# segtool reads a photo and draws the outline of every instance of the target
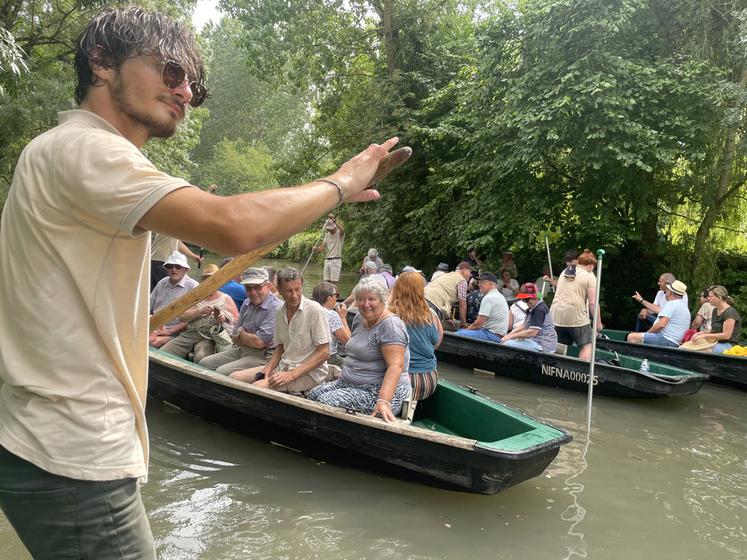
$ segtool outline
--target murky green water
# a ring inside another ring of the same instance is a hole
[[[457,383],[471,385],[495,399],[566,428],[576,439],[564,448],[543,475],[492,497],[445,491],[309,459],[287,449],[260,442],[207,423],[160,404],[148,408],[153,451],[149,482],[142,490],[161,559],[323,558],[328,559],[490,559],[531,560],[589,558],[608,560],[643,558],[667,560],[735,560],[747,557],[747,393],[709,385],[694,396],[653,401],[623,400],[601,397],[594,399],[591,442],[585,437],[586,395],[499,378],[482,377],[455,366],[441,365],[443,376]],[[28,558],[5,520],[0,515],[0,559]]]

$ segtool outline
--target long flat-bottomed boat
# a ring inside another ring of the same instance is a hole
[[[437,359],[465,367],[489,371],[501,376],[578,391],[588,390],[589,363],[571,355],[577,348],[569,347],[569,355],[535,352],[510,347],[497,343],[460,336],[450,332],[445,332],[443,340],[437,351]],[[707,375],[653,361],[649,361],[649,372],[640,372],[642,359],[614,352],[597,349],[593,383],[595,393],[608,396],[636,398],[651,398],[680,395],[691,395],[697,392],[707,379]]]
[[[637,344],[626,342],[628,331],[612,330],[604,329],[601,336],[597,341],[598,346],[613,351],[640,358],[646,358],[650,360],[668,364],[689,370],[709,375],[709,381],[734,387],[747,391],[747,358],[743,357],[657,346]]]
[[[418,403],[411,419],[388,424],[380,419],[240,382],[158,350],[150,350],[149,402],[160,401],[172,404],[191,414],[317,457],[335,460],[438,486],[483,494],[493,494],[541,474],[558,453],[560,446],[572,440],[568,432],[477,394],[474,389],[463,388],[442,380],[431,397]]]

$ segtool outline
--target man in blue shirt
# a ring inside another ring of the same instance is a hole
[[[686,293],[687,286],[680,281],[675,280],[666,285],[666,302],[659,312],[656,320],[649,330],[643,333],[630,332],[626,340],[632,343],[671,347],[678,347],[690,325],[690,313],[683,299]]]

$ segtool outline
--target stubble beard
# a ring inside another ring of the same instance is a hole
[[[175,134],[178,121],[170,119],[164,120],[159,119],[153,115],[141,111],[132,104],[128,98],[126,85],[119,74],[113,81],[111,90],[112,100],[116,108],[133,122],[143,127],[147,131],[149,138],[167,138],[171,137]],[[157,103],[161,103],[160,96]]]

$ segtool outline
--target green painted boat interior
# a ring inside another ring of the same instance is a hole
[[[617,353],[599,348],[596,348],[596,362],[610,365],[614,365],[632,370],[639,371],[644,358],[634,357]],[[649,373],[661,376],[674,378],[691,377],[698,377],[703,374],[692,372],[692,371],[661,363],[649,361]],[[567,356],[578,357],[579,349],[576,345],[567,347]]]
[[[629,331],[608,329],[603,329],[601,333],[613,340],[622,341],[626,341]]]
[[[446,381],[440,379],[438,388],[432,396],[418,403],[412,425],[446,434],[477,440],[481,447],[509,453],[520,452],[565,437],[563,432],[510,408]]]

